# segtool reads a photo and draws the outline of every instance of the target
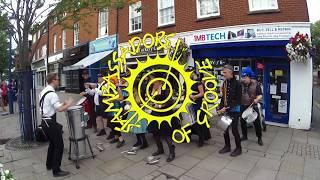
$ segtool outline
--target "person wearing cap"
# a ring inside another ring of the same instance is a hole
[[[254,77],[254,73],[250,67],[247,67],[242,70],[241,77],[242,90],[241,103],[241,115],[249,106],[253,106],[254,110],[258,113],[257,104],[261,101],[262,97],[262,92],[261,88],[256,80],[252,79]],[[262,134],[260,117],[259,114],[257,118],[254,122],[255,129],[256,133],[256,135],[258,138],[258,143],[261,147],[263,145],[262,136]],[[244,141],[248,139],[247,136],[247,123],[242,117],[241,120],[241,124],[242,136],[241,141]]]
[[[233,73],[233,66],[229,65],[225,65],[223,68],[223,74],[225,79],[221,88],[222,95],[221,101],[217,109],[218,114],[222,114],[226,113],[227,115],[231,117],[232,121],[230,127],[231,125],[232,133],[233,135],[235,140],[236,148],[231,154],[232,157],[239,156],[242,152],[242,150],[240,136],[238,129],[238,123],[240,114],[241,94],[241,86],[240,82],[236,79]],[[225,146],[219,152],[220,154],[224,154],[230,152],[231,152],[231,147],[229,134],[229,130],[230,126],[225,130],[224,134]]]

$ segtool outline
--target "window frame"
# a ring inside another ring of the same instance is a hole
[[[63,29],[62,32],[62,50],[66,49],[67,47],[67,39],[66,38],[67,34],[65,29]]]
[[[73,44],[74,46],[78,46],[80,42],[79,38],[80,36],[80,24],[81,23],[78,22],[74,23],[74,27],[73,34],[74,38],[73,39]],[[76,29],[75,27],[77,24],[78,26],[78,28]],[[76,31],[77,30],[78,30],[77,33],[76,35]],[[76,38],[77,36],[77,40]]]
[[[171,19],[174,19],[170,22],[165,23],[161,24],[161,22],[160,11],[163,9],[160,9],[160,1],[163,1],[161,0],[157,0],[158,8],[157,6],[158,16],[158,27],[166,26],[175,24],[176,17],[175,12],[176,14],[175,7],[175,0],[170,0],[173,1],[173,18]]]
[[[201,11],[200,2],[202,0],[196,0],[197,15],[197,19],[202,19],[207,18],[220,16],[221,15],[220,12],[220,0],[213,0],[214,2],[217,1],[218,12],[216,13],[214,13],[210,15],[201,15]]]
[[[279,7],[278,0],[274,0],[276,4],[276,5],[273,9],[271,6],[262,8],[253,8],[252,5],[253,5],[253,1],[255,1],[256,0],[248,0],[249,10],[249,12],[265,11],[279,10]],[[271,0],[267,0],[269,1]]]
[[[99,11],[98,20],[98,37],[101,37],[109,35],[109,13],[108,9],[104,8],[104,9],[100,9]],[[101,18],[102,20],[101,12],[103,12],[103,10],[104,10],[105,16],[105,20],[106,32],[102,33],[101,28],[104,27],[100,25],[102,25]]]
[[[41,52],[42,57],[45,57],[47,54],[47,45],[43,45],[42,48],[42,54]]]
[[[57,51],[57,36],[56,32],[53,36],[53,53],[56,53]]]
[[[142,10],[139,10],[141,11],[136,13],[140,13],[140,16],[139,16],[132,17],[131,14],[132,10],[134,11],[136,10],[132,8],[137,8],[132,6],[134,6],[138,3],[140,3],[140,7],[142,6],[142,2],[140,1],[138,1],[130,5],[129,6],[129,32],[130,34],[133,33],[141,32],[142,30]],[[141,27],[140,29],[132,30],[131,28],[133,24],[132,25],[131,20],[135,18],[139,18],[140,17],[141,19]]]

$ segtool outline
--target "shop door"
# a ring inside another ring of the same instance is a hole
[[[267,90],[264,92],[265,104],[265,109],[266,121],[282,124],[288,124],[289,119],[289,115],[290,89],[289,90],[290,84],[290,78],[289,65],[270,64],[266,64],[265,70],[265,74],[264,87]]]

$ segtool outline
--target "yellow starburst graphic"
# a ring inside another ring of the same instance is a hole
[[[131,106],[127,113],[134,112],[136,117],[138,115],[138,120],[133,124],[130,123],[130,119],[125,122],[122,121],[122,127],[117,129],[124,132],[128,132],[133,126],[139,127],[138,122],[143,119],[147,120],[149,125],[153,121],[157,121],[160,128],[160,124],[165,121],[171,126],[171,120],[174,118],[179,118],[180,113],[188,113],[187,109],[187,105],[194,102],[190,98],[190,96],[193,92],[191,88],[195,81],[192,80],[190,76],[191,76],[192,72],[185,72],[185,65],[180,65],[178,59],[171,60],[169,54],[164,57],[160,57],[158,54],[155,58],[151,58],[148,56],[146,61],[142,62],[136,59],[137,63],[137,69],[129,69],[130,73],[130,77],[124,78],[128,83],[128,87],[124,89],[130,94],[125,101],[130,102]],[[154,99],[154,95],[150,95],[149,90],[151,86],[155,81],[162,81],[163,84],[162,89],[168,88],[169,92],[169,96],[165,99],[161,101]],[[166,77],[158,77],[148,82],[146,89],[146,93],[147,101],[141,97],[141,90],[142,84],[147,77],[153,73],[161,73],[166,75]],[[138,78],[138,76],[143,76],[138,83],[138,93],[141,104],[136,102],[133,92],[135,82]],[[171,72],[171,69],[174,69],[179,72],[183,79],[185,84],[185,91],[183,94],[183,88],[178,78],[175,74]],[[162,109],[151,106],[150,103],[161,105],[165,104],[175,96],[175,98],[170,105],[170,106]],[[170,111],[174,113],[167,114],[163,116],[156,116],[151,114],[150,111],[162,113]],[[149,72],[144,71],[156,66],[157,67],[169,67],[169,69],[161,68],[152,70]],[[167,78],[171,76],[173,80],[177,82],[174,86]],[[147,108],[149,111],[146,111]]]

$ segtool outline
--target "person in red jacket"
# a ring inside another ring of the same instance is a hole
[[[2,99],[2,105],[3,105],[2,107],[4,112],[6,112],[6,108],[5,107],[7,106],[8,102],[8,87],[5,81],[2,81],[1,87],[2,95],[1,93]]]

